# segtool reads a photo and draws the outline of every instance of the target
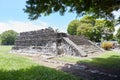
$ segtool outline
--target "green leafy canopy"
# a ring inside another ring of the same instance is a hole
[[[1,35],[1,44],[6,45],[13,45],[15,41],[16,37],[18,33],[12,30],[10,30],[3,32]]]
[[[106,20],[100,20],[96,19],[91,16],[84,16],[82,19],[78,20],[74,20],[70,22],[67,29],[68,33],[68,34],[73,35],[83,35],[87,37],[92,41],[99,42],[101,41],[101,38],[104,38],[104,40],[112,40],[113,38],[113,33],[115,29],[114,30],[114,25],[112,21]]]
[[[120,44],[120,28],[119,28],[116,35],[118,41]]]
[[[82,15],[86,14],[90,14],[97,18],[100,17],[108,19],[113,19],[114,17],[115,16],[111,13],[114,11],[116,11],[120,9],[120,0],[27,0],[26,3],[26,7],[24,9],[25,12],[29,14],[29,19],[33,20],[38,18],[39,17],[43,15],[46,16],[51,14],[52,13],[58,12],[61,14],[59,15],[64,15],[64,13],[68,11],[69,12],[75,12],[78,16],[82,14]]]

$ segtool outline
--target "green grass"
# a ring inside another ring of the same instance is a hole
[[[8,51],[12,48],[9,46],[0,46],[0,80],[82,80],[78,78],[69,74],[65,73],[61,71],[58,71],[54,69],[42,66],[39,65],[35,63],[29,59],[25,57],[23,57],[13,54],[8,54]]]
[[[120,72],[120,53],[112,52],[108,52],[104,54],[103,54],[98,57],[85,60],[81,60],[77,62],[79,63],[83,63],[91,65],[96,66],[107,69],[111,70],[115,70],[118,71],[119,70]]]
[[[120,54],[112,51],[110,52],[108,52],[100,55],[100,56],[93,58],[83,58],[73,57],[67,56],[58,58],[59,60],[69,62],[75,62],[79,64],[82,63],[82,64],[86,64],[94,66],[99,67],[106,69],[114,70],[118,71],[116,70],[120,70]]]
[[[10,49],[11,51],[12,46],[5,46],[1,45],[0,48],[0,53],[9,53]]]

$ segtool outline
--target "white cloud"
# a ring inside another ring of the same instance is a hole
[[[115,26],[115,30],[114,34],[115,36],[117,32],[120,27],[120,23],[119,25]]]
[[[30,31],[43,29],[48,27],[48,24],[44,22],[39,21],[41,22],[38,23],[34,22],[29,22],[15,21],[9,21],[7,22],[0,22],[0,33],[1,33],[7,30],[15,30],[17,32],[21,32]]]
[[[57,28],[58,32],[68,33],[67,32],[67,25],[58,25],[50,24],[49,28],[50,27],[52,27],[55,31]]]
[[[116,19],[120,16],[120,9],[116,11],[111,12],[114,14],[114,15]]]

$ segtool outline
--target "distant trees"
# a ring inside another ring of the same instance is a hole
[[[120,44],[120,28],[119,28],[116,35],[118,41]]]
[[[91,39],[90,35],[91,37],[91,31],[95,23],[95,19],[91,16],[87,16],[89,15],[85,16],[81,19],[79,21],[79,25],[76,31],[77,35],[83,35],[90,38]]]
[[[87,24],[88,23],[84,23],[80,24],[77,28],[77,32],[76,30],[78,36],[79,35],[83,35],[87,37],[89,37],[90,32],[93,26],[89,23]]]
[[[80,18],[80,23],[85,23],[90,24],[94,26],[95,22],[95,18],[92,16],[87,15],[85,16],[81,19]]]
[[[99,20],[95,19],[91,16],[86,16],[81,19],[79,20],[73,20],[73,21],[69,23],[68,28],[69,29],[66,31],[71,31],[67,33],[69,34],[76,35],[83,35],[87,37],[91,40],[96,42],[100,42],[102,37],[103,39],[108,40],[109,40],[113,38],[114,26],[113,22],[106,20]],[[74,21],[74,25],[70,26],[72,24],[73,24]],[[69,28],[70,27],[72,28]]]
[[[1,44],[4,45],[13,45],[15,41],[16,37],[18,33],[12,30],[10,30],[3,32],[1,35]]]
[[[78,33],[76,32],[78,25],[79,27],[79,20],[74,20],[70,22],[68,26],[67,31],[70,35],[76,35]]]
[[[113,22],[106,20],[96,20],[94,28],[95,27],[98,31],[95,33],[100,33],[95,37],[99,38],[100,37],[100,38],[104,38],[106,40],[112,40],[113,39],[113,35],[115,28],[114,30],[114,26]],[[99,36],[99,37],[98,37],[98,36]]]

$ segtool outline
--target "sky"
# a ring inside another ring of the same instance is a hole
[[[26,13],[24,13],[23,9],[25,8],[26,0],[0,0],[0,33],[4,32],[2,31],[10,30],[10,29],[14,30],[18,32],[22,32],[35,30],[42,29],[46,28],[51,26],[52,27],[55,29],[57,29],[61,32],[66,32],[67,27],[70,21],[74,20],[75,18],[76,20],[76,14],[71,13],[67,13],[63,16],[60,16],[59,13],[55,13],[50,15],[51,16],[46,16],[38,17],[40,18],[34,21],[29,20],[28,18],[28,14]]]
[[[28,19],[28,14],[26,13],[24,13],[23,9],[25,8],[26,0],[0,0],[0,33],[1,33],[7,30],[14,30],[19,33],[19,32],[23,32],[28,31],[37,30],[46,28],[50,26],[55,29],[57,29],[61,32],[67,32],[67,27],[70,22],[71,21],[75,19],[76,19],[76,14],[72,13],[67,13],[63,16],[60,16],[59,13],[54,13],[48,16],[46,16],[38,17],[40,18],[34,21],[32,21]],[[116,15],[120,13],[115,13]],[[80,17],[79,18],[80,20]]]

